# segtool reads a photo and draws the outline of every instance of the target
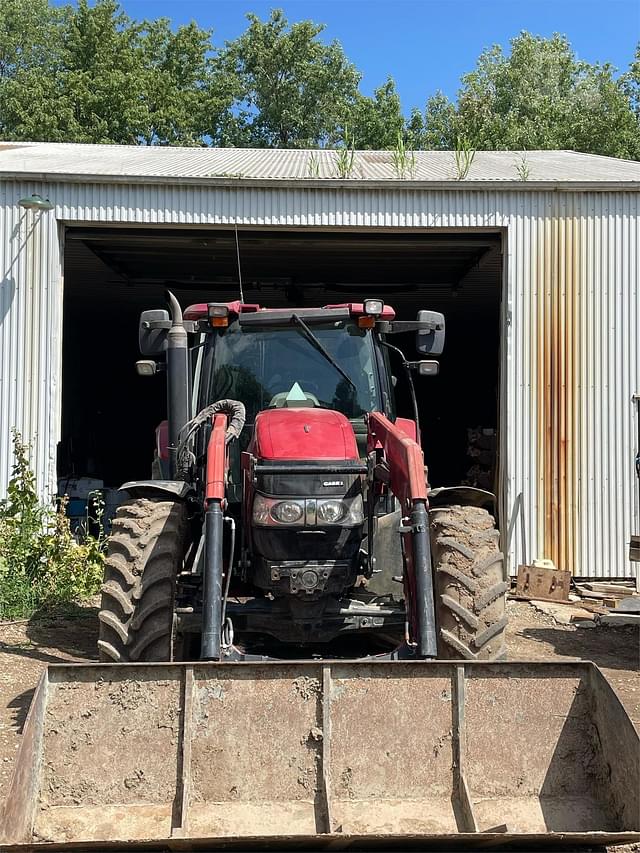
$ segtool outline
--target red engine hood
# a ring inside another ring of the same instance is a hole
[[[328,460],[358,460],[359,456],[355,436],[349,420],[342,413],[324,409],[304,408],[274,409],[261,412],[256,417],[254,433],[250,448],[254,456],[264,460],[297,460],[301,461]]]

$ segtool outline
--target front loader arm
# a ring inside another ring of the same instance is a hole
[[[206,467],[204,532],[205,538],[205,560],[203,576],[203,596],[201,658],[205,660],[219,660],[221,652],[223,555],[223,534],[225,486],[228,463],[226,436],[228,421],[227,414],[218,413],[213,416],[213,425],[207,448]]]
[[[388,472],[388,485],[401,504],[403,515],[403,524],[401,531],[404,543],[405,573],[405,596],[411,642],[416,643],[419,657],[437,657],[437,643],[428,514],[428,489],[425,476],[423,452],[418,444],[404,433],[385,416],[373,411],[368,418],[368,451],[380,450]]]

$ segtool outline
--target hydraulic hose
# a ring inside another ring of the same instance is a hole
[[[213,418],[217,414],[226,414],[229,418],[225,439],[226,445],[239,437],[244,426],[246,418],[246,413],[244,404],[238,401],[230,399],[223,399],[213,403],[203,409],[193,418],[184,425],[179,434],[177,448],[177,460],[178,470],[182,473],[188,471],[190,465],[195,459],[189,447],[192,438],[198,429]]]

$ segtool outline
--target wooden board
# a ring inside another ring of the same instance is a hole
[[[516,585],[516,595],[521,598],[554,601],[567,601],[570,590],[571,573],[567,571],[534,566],[520,565],[518,569]]]

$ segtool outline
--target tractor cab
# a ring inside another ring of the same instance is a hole
[[[227,399],[243,400],[246,412],[246,424],[236,449],[243,451],[248,446],[258,412],[273,409],[327,409],[341,413],[349,420],[357,440],[360,456],[365,458],[367,437],[366,418],[370,411],[382,412],[393,420],[395,416],[387,353],[375,331],[375,316],[365,313],[364,306],[345,305],[314,309],[240,311],[217,317],[211,334],[206,335],[197,382],[199,411],[214,400]],[[383,306],[385,319],[392,320],[394,316],[392,309]]]

